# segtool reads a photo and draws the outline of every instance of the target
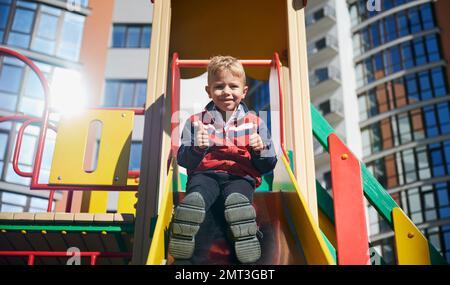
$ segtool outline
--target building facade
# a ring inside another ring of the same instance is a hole
[[[426,1],[386,0],[370,3],[364,0],[347,1],[351,17],[354,60],[362,142],[363,160],[381,184],[386,188],[393,198],[432,243],[439,249],[448,261],[450,260],[450,206],[449,202],[450,176],[450,130],[448,53],[448,33],[450,22],[443,12],[450,8],[448,1]],[[394,263],[393,232],[381,219],[373,208],[369,207],[370,230],[371,240],[388,263]]]
[[[51,93],[51,105],[53,109],[63,111],[73,104],[73,92],[64,91],[65,87],[75,92],[79,90],[83,69],[81,62],[82,41],[86,18],[90,13],[87,0],[77,1],[76,5],[60,0],[36,1],[0,0],[0,46],[12,49],[28,57],[34,61],[44,74],[49,82]],[[18,176],[14,171],[12,165],[12,158],[16,136],[21,123],[0,123],[0,212],[32,212],[45,211],[47,207],[48,191],[30,191],[28,186],[31,179]],[[22,62],[9,56],[0,56],[0,116],[6,116],[18,113],[33,116],[41,116],[44,109],[44,95],[43,90],[35,73]],[[34,156],[36,151],[39,128],[35,126],[29,126],[25,132],[19,166],[22,171],[30,171],[33,164]],[[51,131],[48,135],[42,169],[42,174],[40,178],[42,182],[48,181],[51,158],[50,154],[54,145],[54,135]],[[62,199],[62,194],[57,192],[55,199]],[[77,98],[77,102],[82,103],[84,98]]]
[[[351,26],[349,12],[345,2],[337,0],[321,0],[317,1],[310,1],[306,9],[306,28],[308,44],[308,63],[311,101],[318,110],[327,120],[358,158],[362,158],[361,153],[361,137],[358,125],[358,114],[354,112],[354,108],[357,104],[355,76],[353,70],[353,54],[350,31]],[[331,177],[329,156],[316,140],[314,141],[316,177],[325,189],[331,190]]]

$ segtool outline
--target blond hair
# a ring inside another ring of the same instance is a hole
[[[208,83],[213,76],[217,73],[225,70],[231,72],[235,76],[241,77],[245,86],[246,84],[246,77],[243,65],[235,58],[231,56],[223,56],[219,55],[211,58],[207,68],[208,74]]]

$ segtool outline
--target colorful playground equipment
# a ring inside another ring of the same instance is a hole
[[[147,103],[145,109],[89,109],[79,118],[64,117],[58,122],[51,122],[48,100],[48,84],[40,71],[29,59],[9,49],[0,48],[0,55],[13,56],[27,64],[38,75],[46,95],[45,110],[42,118],[19,115],[0,118],[0,123],[11,121],[24,122],[18,133],[13,164],[17,175],[31,178],[30,189],[89,193],[85,202],[86,213],[71,213],[70,205],[64,213],[51,213],[52,193],[47,213],[0,213],[0,264],[65,264],[77,255],[87,264],[130,264],[169,265],[178,263],[167,253],[167,238],[173,208],[184,195],[186,171],[177,165],[176,156],[183,113],[192,113],[208,97],[200,90],[192,95],[192,83],[202,86],[208,58],[215,54],[231,54],[241,59],[248,75],[259,80],[268,81],[270,92],[270,116],[272,136],[278,150],[279,162],[273,174],[264,176],[264,182],[257,190],[254,201],[259,226],[264,235],[262,242],[262,257],[257,264],[363,264],[382,264],[383,260],[371,245],[367,231],[364,196],[395,232],[396,264],[446,264],[445,260],[364,166],[345,145],[328,123],[310,103],[307,75],[306,44],[304,13],[306,1],[240,0],[158,1],[154,2],[153,27],[149,66]],[[199,246],[190,262],[194,264],[232,264],[236,262],[217,214],[211,211],[198,235]],[[21,171],[18,166],[23,130],[31,124],[40,124],[39,145],[32,172]],[[332,189],[325,189],[315,180],[312,141],[313,135],[330,155],[332,175]],[[146,116],[141,171],[128,171],[128,166],[133,120],[138,115]],[[49,181],[45,183],[39,180],[39,176],[48,128],[57,133]],[[107,191],[120,191],[118,213],[106,213]],[[91,132],[94,124],[101,125],[101,135]],[[97,142],[99,151],[97,155],[93,149]]]

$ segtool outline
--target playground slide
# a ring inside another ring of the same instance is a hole
[[[283,192],[284,191],[256,192],[254,198],[254,205],[257,212],[257,223],[263,235],[261,239],[262,256],[256,264],[336,264],[335,259],[329,249],[325,240],[307,207],[286,159],[282,156],[282,162],[290,176],[295,191]],[[223,210],[218,207],[211,207],[215,210],[209,211],[196,238],[196,249],[193,256],[190,260],[175,260],[167,254],[168,229],[173,207],[185,194],[181,192],[172,192],[172,170],[168,178],[168,182],[162,202],[160,215],[158,217],[147,262],[147,264],[168,264],[202,264],[215,265],[236,264],[237,262],[226,232],[226,223],[223,218]]]

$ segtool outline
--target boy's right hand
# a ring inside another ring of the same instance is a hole
[[[197,121],[193,123],[194,129],[194,137],[195,135],[194,145],[200,148],[201,149],[205,149],[209,147],[209,135],[204,125],[201,121]]]

